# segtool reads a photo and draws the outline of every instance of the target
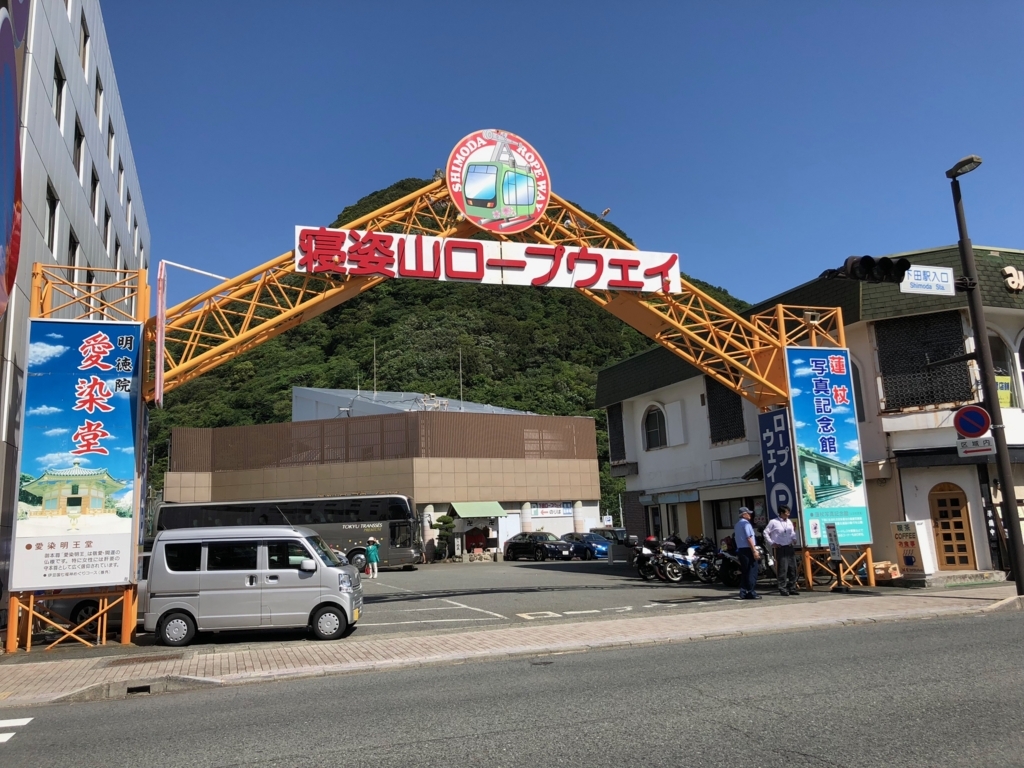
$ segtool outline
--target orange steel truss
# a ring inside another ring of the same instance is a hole
[[[747,319],[684,280],[679,294],[578,290],[585,296],[691,364],[763,409],[788,400],[783,349],[786,345],[845,346],[840,308],[780,307]],[[167,310],[165,330],[166,341],[160,362],[147,358],[144,394],[147,400],[155,399],[154,365],[163,364],[166,393],[271,338],[370,289],[387,278],[379,276],[329,276],[294,272],[294,253],[290,251]],[[481,232],[452,205],[444,180],[437,180],[390,204],[346,224],[342,228],[449,237],[471,237]],[[636,246],[564,199],[553,194],[544,217],[531,229],[513,235],[487,234],[497,239],[574,246],[636,250]],[[39,303],[34,316],[52,316],[58,305],[41,297],[66,294],[76,299],[59,305],[64,308],[75,306],[86,316],[97,309],[79,296],[84,289],[47,267],[40,270]],[[145,330],[148,350],[156,341],[156,318],[148,318]]]

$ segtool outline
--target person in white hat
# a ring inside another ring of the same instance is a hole
[[[379,554],[379,546],[376,538],[371,536],[367,541],[367,545],[366,554],[368,567],[370,568],[370,574],[369,578],[376,579],[378,574]]]

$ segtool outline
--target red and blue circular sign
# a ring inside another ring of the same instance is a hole
[[[953,423],[958,433],[965,438],[979,438],[989,431],[991,424],[990,414],[982,407],[975,405],[968,405],[959,409],[954,415]]]

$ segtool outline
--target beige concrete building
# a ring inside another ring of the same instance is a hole
[[[488,528],[488,548],[501,547],[507,539],[523,530],[546,530],[559,535],[598,526],[600,490],[595,428],[593,418],[435,411],[409,412],[242,427],[173,430],[169,470],[165,477],[164,500],[168,502],[210,502],[397,493],[411,497],[428,540],[433,534],[428,524],[443,514],[453,513],[460,518],[457,531]],[[473,502],[491,502],[485,508]]]

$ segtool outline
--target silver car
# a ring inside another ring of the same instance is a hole
[[[316,637],[327,640],[339,638],[359,619],[363,601],[359,573],[354,567],[344,564],[317,533],[309,529],[261,525],[249,527],[236,526],[160,531],[153,545],[144,611],[144,627],[166,645],[181,646],[189,644],[197,631],[208,631],[310,627]]]

